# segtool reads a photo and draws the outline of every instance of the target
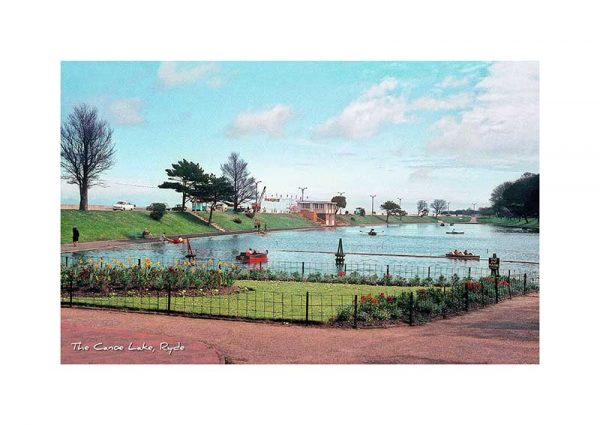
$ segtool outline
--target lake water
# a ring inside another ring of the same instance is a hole
[[[248,248],[269,252],[269,262],[264,266],[288,270],[303,262],[314,270],[333,271],[334,263],[334,254],[324,254],[317,251],[335,252],[341,237],[348,267],[361,267],[380,271],[390,266],[391,270],[423,270],[430,267],[435,269],[433,273],[446,272],[458,268],[487,269],[487,258],[496,253],[502,260],[502,268],[522,272],[537,273],[539,258],[539,234],[519,230],[479,224],[456,224],[452,227],[433,224],[408,224],[397,226],[373,226],[379,233],[376,237],[365,234],[372,227],[341,227],[329,229],[271,232],[264,236],[250,234],[218,236],[192,239],[191,244],[199,260],[210,258],[233,262],[235,256]],[[184,258],[187,248],[183,245],[157,243],[135,245],[118,249],[92,251],[76,254],[63,254],[63,257],[80,258],[92,257],[115,258],[148,258],[165,263]],[[443,258],[431,258],[358,255],[351,253],[424,255],[439,256],[456,249],[465,250],[481,256],[481,261],[460,261]],[[465,232],[461,235],[447,235],[452,230]],[[293,252],[289,251],[311,251],[307,252]]]

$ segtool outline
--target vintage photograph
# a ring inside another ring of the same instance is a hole
[[[63,364],[539,364],[539,264],[539,119],[539,62],[514,61],[178,61],[62,61],[60,67],[60,281],[60,350]]]

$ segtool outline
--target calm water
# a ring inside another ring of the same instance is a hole
[[[336,251],[339,238],[342,238],[347,263],[400,267],[426,267],[431,266],[440,268],[463,266],[467,263],[446,259],[353,255],[352,252],[429,255],[442,255],[454,249],[467,250],[481,256],[481,262],[469,261],[468,266],[486,268],[488,257],[495,253],[503,260],[531,262],[537,263],[539,259],[539,234],[487,225],[456,224],[451,227],[432,224],[409,224],[400,226],[374,226],[379,233],[376,237],[365,234],[371,227],[344,227],[332,229],[273,232],[263,236],[253,234],[233,235],[192,239],[191,244],[198,258],[210,258],[232,261],[239,252],[251,248],[260,251],[269,250],[269,264],[274,267],[280,262],[308,262],[333,264],[334,256],[313,251]],[[127,248],[62,255],[73,257],[136,258],[148,257],[154,260],[165,262],[182,259],[186,252],[186,246],[158,243],[131,246]],[[505,262],[506,267],[514,270],[534,272],[538,270],[537,264],[526,264]],[[453,229],[466,232],[462,235],[446,235]],[[311,252],[286,252],[290,250],[307,251]]]

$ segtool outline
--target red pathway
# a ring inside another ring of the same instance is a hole
[[[539,364],[539,299],[537,295],[520,297],[461,316],[413,327],[403,325],[379,329],[346,329],[189,318],[159,315],[70,308],[62,308],[62,363],[276,363],[406,363]],[[158,345],[161,341],[173,346],[180,342],[185,348],[170,355],[165,351],[159,350]],[[96,344],[124,346],[124,351],[96,351],[91,348]],[[138,347],[143,343],[156,346],[155,351],[127,351],[129,342]],[[88,351],[76,351],[73,345],[76,341],[91,347]]]

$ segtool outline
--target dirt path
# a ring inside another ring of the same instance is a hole
[[[62,363],[130,363],[134,362],[217,363],[224,361],[234,363],[427,363],[480,363],[539,364],[539,299],[537,294],[513,299],[469,314],[416,327],[400,326],[383,329],[341,329],[293,325],[253,323],[221,320],[195,319],[159,315],[62,308]],[[92,344],[99,342],[106,344],[127,344],[131,341],[139,345],[145,339],[146,343],[164,341],[173,345],[181,341],[186,350],[162,356],[145,353],[112,353],[89,351],[74,351],[71,344],[82,340]]]
[[[469,224],[478,224],[478,220],[476,216],[472,216],[470,219]]]

